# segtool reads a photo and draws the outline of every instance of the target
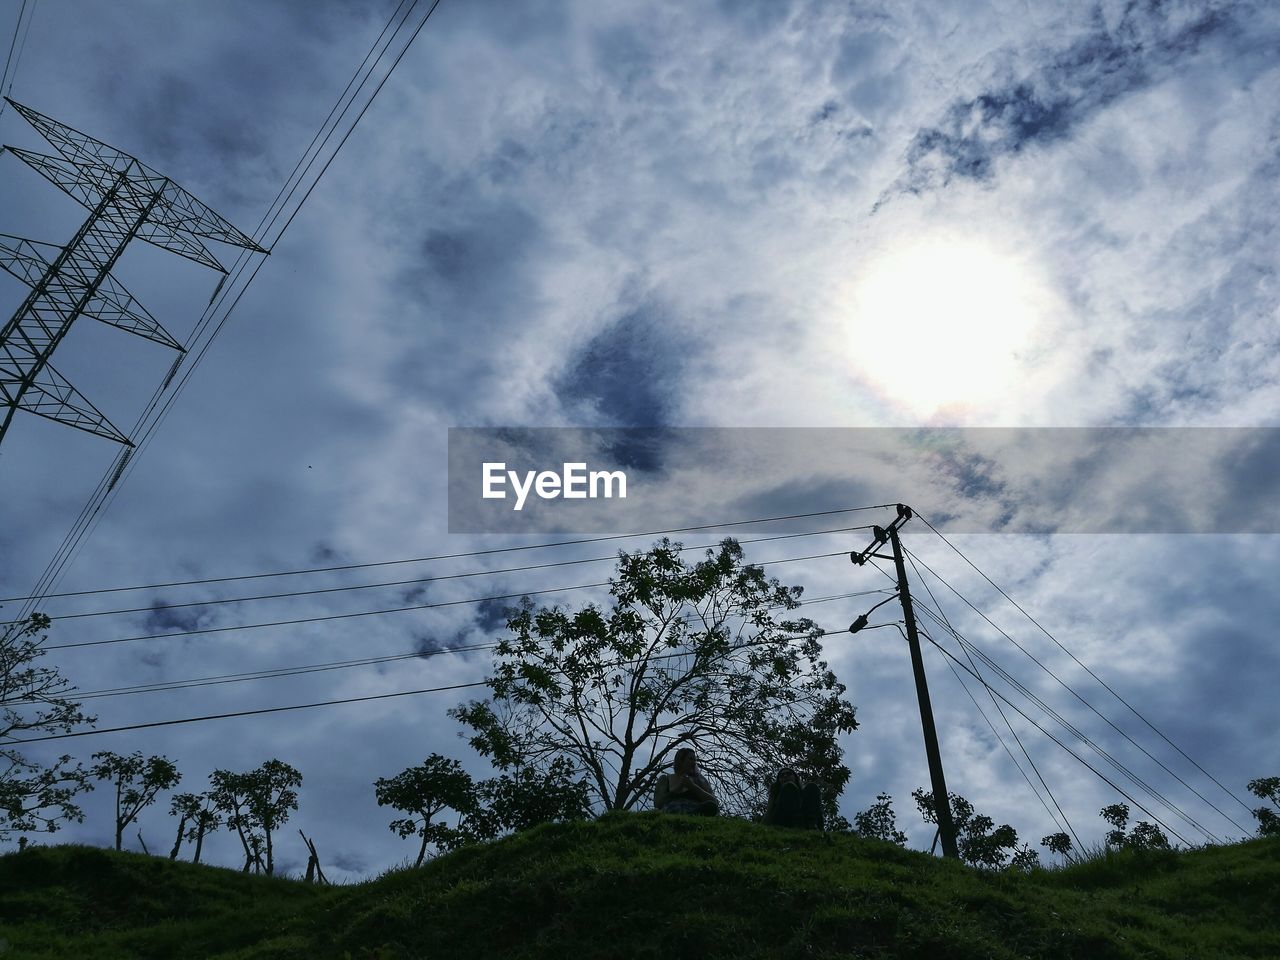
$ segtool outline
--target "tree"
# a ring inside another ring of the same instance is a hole
[[[499,643],[488,684],[490,696],[449,711],[471,732],[470,743],[500,770],[546,778],[554,762],[568,763],[586,783],[594,807],[629,810],[648,801],[657,778],[681,746],[696,746],[700,768],[717,784],[722,810],[746,815],[764,809],[766,778],[783,765],[824,784],[828,813],[834,814],[836,798],[849,778],[837,737],[856,729],[855,708],[841,697],[845,689],[821,659],[821,630],[809,619],[774,620],[771,610],[796,610],[802,590],[765,577],[761,567],[744,564],[741,546],[728,538],[693,566],[682,562],[680,545],[664,539],[646,552],[620,553],[607,607],[591,604],[574,613],[555,607],[536,607],[526,598],[508,619],[509,636]]]
[[[246,857],[243,872],[249,872],[250,868],[272,875],[274,871],[273,835],[287,820],[291,811],[299,809],[297,790],[302,784],[302,774],[291,765],[273,758],[252,771],[239,773],[216,769],[211,776],[211,796],[215,807],[226,815],[226,826],[236,831]]]
[[[1280,810],[1280,777],[1257,778],[1247,783],[1248,790],[1260,799],[1269,801],[1275,809],[1263,806],[1255,809],[1253,814],[1259,823],[1258,836],[1280,836],[1280,815],[1276,812]]]
[[[1143,850],[1159,849],[1168,850],[1171,846],[1168,838],[1158,826],[1146,821],[1140,821],[1126,834],[1125,829],[1129,816],[1128,804],[1116,803],[1103,808],[1099,813],[1112,827],[1105,837],[1108,846],[1126,849]]]
[[[1038,856],[1027,845],[1019,850],[1016,830],[1009,823],[996,827],[993,818],[977,813],[971,802],[952,792],[949,796],[956,833],[957,846],[961,859],[973,866],[995,869],[1004,867],[1011,854],[1015,857],[1009,865],[1024,868],[1038,861]],[[918,787],[912,794],[923,818],[930,823],[937,824],[933,794]]]
[[[902,846],[906,844],[908,837],[898,829],[890,795],[881,792],[871,807],[855,815],[853,829],[859,836],[883,840]]]
[[[486,833],[520,831],[541,823],[589,818],[591,811],[590,792],[586,781],[581,778],[572,762],[562,757],[553,760],[545,773],[540,774],[528,767],[482,781],[477,788],[481,808],[472,817],[477,823],[486,822],[492,825]]]
[[[1070,835],[1065,832],[1059,832],[1043,837],[1040,843],[1052,853],[1057,854],[1069,861],[1073,845]]]
[[[254,824],[248,808],[248,793],[251,787],[250,774],[217,769],[210,776],[210,797],[216,810],[221,813],[228,828],[235,831],[245,855],[245,861],[242,871],[246,873],[255,867],[261,871],[260,857],[254,852],[260,848],[254,832]],[[251,836],[256,841],[250,844]]]
[[[403,838],[417,835],[422,840],[414,866],[422,865],[430,843],[438,849],[450,849],[466,839],[463,823],[479,807],[475,783],[458,762],[434,753],[421,764],[408,768],[390,779],[380,778],[374,783],[378,806],[389,806],[410,815],[391,821],[389,828]],[[456,824],[451,827],[435,818],[450,810],[456,814]]]
[[[141,811],[154,802],[160,791],[170,789],[180,781],[181,775],[175,764],[162,755],[144,758],[140,750],[128,755],[120,755],[108,750],[91,755],[95,763],[89,771],[95,779],[109,781],[115,786],[115,850],[122,850],[122,834],[129,824],[135,822]]]
[[[48,765],[29,759],[11,740],[22,739],[25,734],[66,734],[79,725],[93,723],[96,718],[83,714],[79,705],[68,697],[75,689],[54,667],[39,666],[50,618],[37,612],[25,622],[9,627],[0,638],[0,839],[22,832],[55,832],[63,821],[83,822],[85,816],[75,799],[79,793],[93,789],[86,771],[67,754]]]
[[[170,815],[180,817],[175,843],[170,854],[170,860],[177,859],[183,841],[194,841],[195,845],[193,863],[200,863],[203,840],[206,834],[216,829],[221,823],[220,815],[209,792],[199,793],[179,793],[171,799]]]

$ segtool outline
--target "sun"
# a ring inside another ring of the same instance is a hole
[[[923,418],[972,413],[1016,402],[1018,383],[1050,296],[1037,271],[1015,252],[973,237],[950,236],[925,238],[898,245],[869,262],[854,280],[847,329],[847,348],[857,374],[871,384],[888,404]]]

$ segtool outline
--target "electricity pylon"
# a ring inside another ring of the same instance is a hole
[[[5,145],[3,149],[14,154],[92,212],[67,246],[40,243],[0,233],[0,267],[31,286],[31,291],[0,334],[0,401],[6,408],[0,430],[1,443],[17,409],[22,409],[132,447],[132,442],[48,362],[78,316],[89,316],[179,351],[183,348],[109,272],[133,238],[142,239],[226,274],[226,270],[198,238],[211,238],[258,253],[269,252],[177,184],[128,154],[5,98],[56,150],[58,155],[47,155]]]

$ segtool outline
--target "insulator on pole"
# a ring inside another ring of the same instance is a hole
[[[108,485],[107,492],[114,488],[122,474],[130,459],[135,448],[133,447],[126,447],[122,452],[119,458]]]

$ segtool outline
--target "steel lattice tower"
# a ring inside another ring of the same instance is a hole
[[[67,246],[41,243],[0,233],[0,267],[31,286],[31,291],[0,334],[0,401],[6,408],[0,427],[1,443],[17,409],[22,409],[132,447],[132,442],[49,363],[49,359],[78,316],[89,316],[182,352],[183,348],[110,273],[129,242],[137,237],[222,272],[227,271],[198,238],[211,238],[258,253],[268,252],[191,194],[134,157],[5,98],[58,152],[53,156],[7,146],[3,147],[92,211]]]

